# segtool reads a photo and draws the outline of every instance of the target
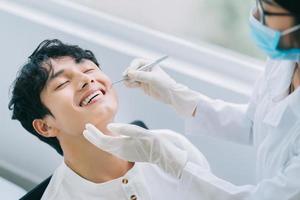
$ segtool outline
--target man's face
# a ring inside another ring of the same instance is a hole
[[[82,132],[86,123],[91,123],[97,126],[100,130],[105,131],[106,129],[106,125],[113,120],[117,110],[117,97],[115,92],[111,87],[111,81],[92,61],[84,59],[79,63],[76,63],[74,59],[68,56],[55,59],[51,59],[50,61],[53,68],[53,73],[50,73],[46,86],[41,93],[41,99],[43,103],[50,111],[54,117],[50,116],[46,117],[51,127],[55,127],[58,131],[58,138],[61,136],[78,136],[82,137]]]

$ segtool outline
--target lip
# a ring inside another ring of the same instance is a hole
[[[98,96],[100,95],[97,96],[90,101],[90,103],[89,103],[85,106],[83,107],[85,108],[91,106],[95,103],[98,102],[102,102],[104,100],[104,96]]]
[[[106,90],[103,88],[99,88],[97,89],[91,89],[84,93],[82,97],[81,96],[79,103],[77,104],[81,107],[82,107],[81,104],[85,98],[86,98],[93,93],[97,91],[100,91],[103,95],[104,97],[106,93]]]

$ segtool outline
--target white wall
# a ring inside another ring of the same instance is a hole
[[[0,39],[0,55],[1,59],[0,76],[0,89],[2,98],[0,98],[0,168],[5,169],[34,183],[38,182],[50,175],[59,163],[61,159],[54,150],[25,131],[18,122],[10,119],[11,114],[7,107],[9,99],[8,91],[18,69],[41,41],[47,38],[57,38],[70,43],[77,44],[94,52],[99,60],[105,72],[114,80],[120,79],[121,73],[134,57],[141,56],[152,58],[162,54],[168,54],[172,58],[165,62],[164,66],[175,79],[190,86],[190,87],[210,96],[236,102],[246,102],[255,79],[261,68],[249,64],[257,61],[228,52],[229,56],[223,56],[225,51],[212,46],[198,47],[175,38],[117,19],[79,7],[71,7],[63,1],[61,5],[51,1],[44,2],[15,0],[17,1],[0,1],[0,22],[1,26]],[[254,149],[202,136],[191,139],[208,158],[215,173],[220,176],[237,184],[254,183]],[[172,109],[145,96],[140,91],[130,90],[119,84],[117,88],[120,100],[120,110],[116,120],[122,122],[129,122],[136,119],[142,120],[151,128],[170,128],[182,133],[184,129],[183,124],[183,119],[177,117]],[[29,183],[18,182],[28,189],[33,186]]]

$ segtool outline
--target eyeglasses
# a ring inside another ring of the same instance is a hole
[[[264,10],[262,1],[264,0],[256,0],[257,13],[256,16],[263,25],[267,25],[266,24],[265,16],[295,16],[291,13],[277,13],[269,12],[265,10]],[[268,3],[267,1],[264,2]]]

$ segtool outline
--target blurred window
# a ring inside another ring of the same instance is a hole
[[[262,58],[262,55],[254,45],[249,33],[248,23],[248,19],[251,7],[255,3],[254,0],[120,0],[116,1],[108,0],[72,0],[72,1],[92,8],[133,22],[156,30],[176,36],[200,45],[204,42],[216,45],[255,57]]]

